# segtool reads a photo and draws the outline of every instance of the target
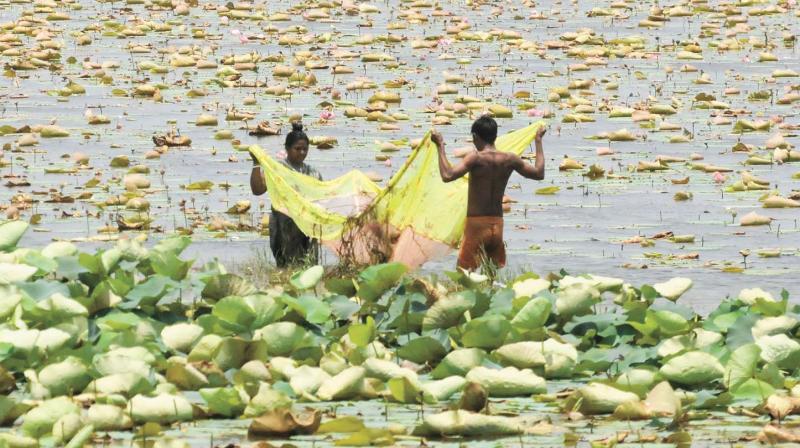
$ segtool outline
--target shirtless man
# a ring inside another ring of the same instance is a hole
[[[512,153],[498,151],[494,145],[497,135],[497,122],[489,116],[482,116],[473,123],[471,130],[473,141],[477,151],[469,154],[455,167],[451,166],[446,156],[443,138],[439,132],[434,131],[431,139],[437,145],[440,175],[444,182],[451,182],[469,173],[468,205],[466,226],[458,260],[458,267],[468,270],[475,270],[479,266],[481,249],[499,267],[503,267],[507,261],[503,239],[503,218],[502,199],[512,170],[526,178],[540,180],[544,179],[545,163],[542,142],[545,130],[542,126],[536,134],[536,156],[535,165],[527,163],[518,156]]]

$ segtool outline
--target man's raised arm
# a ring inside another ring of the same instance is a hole
[[[535,140],[536,150],[536,159],[534,165],[527,163],[521,159],[517,159],[517,162],[514,168],[520,175],[527,178],[537,180],[544,180],[545,164],[542,140],[546,130],[542,125],[537,132]]]
[[[431,140],[436,144],[438,151],[438,160],[440,175],[442,180],[447,183],[462,177],[469,172],[472,163],[474,158],[474,154],[469,154],[455,167],[451,166],[446,156],[443,138],[437,130],[432,133]]]

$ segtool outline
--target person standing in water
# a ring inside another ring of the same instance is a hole
[[[270,247],[278,267],[284,267],[305,262],[317,263],[318,247],[317,241],[304,234],[290,217],[272,208],[269,224]],[[309,138],[303,130],[303,125],[298,122],[292,122],[292,131],[286,135],[285,144],[286,158],[280,162],[294,171],[322,180],[321,175],[312,167],[304,162],[307,156],[309,147]],[[264,194],[268,189],[259,163],[251,153],[253,164],[250,179],[250,185],[253,194],[258,196]]]
[[[525,162],[516,154],[498,151],[495,146],[498,126],[495,120],[488,116],[482,116],[473,123],[471,130],[473,142],[477,151],[469,153],[456,167],[451,166],[447,158],[442,135],[437,131],[433,131],[431,139],[437,145],[440,176],[444,182],[450,182],[469,174],[467,219],[457,265],[463,269],[473,271],[479,267],[480,257],[483,252],[497,267],[503,267],[507,261],[503,238],[503,218],[502,199],[511,173],[515,171],[527,179],[544,180],[545,163],[542,142],[545,131],[544,127],[539,128],[535,138],[536,150],[535,165]]]

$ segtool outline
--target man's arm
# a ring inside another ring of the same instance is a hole
[[[514,169],[521,175],[526,178],[537,180],[543,180],[545,172],[545,164],[542,140],[545,132],[544,127],[541,127],[537,133],[535,141],[536,149],[536,157],[535,164],[530,164],[519,158],[516,159]]]
[[[264,177],[261,171],[261,168],[258,162],[255,158],[251,153],[251,158],[253,162],[253,166],[251,171],[250,180],[250,184],[252,193],[257,196],[264,194],[267,190],[267,188]]]
[[[453,168],[446,157],[444,141],[443,141],[442,135],[435,131],[432,135],[432,141],[437,145],[438,153],[438,162],[441,179],[445,182],[450,182],[462,177],[469,172],[474,161],[475,156],[473,152],[469,154],[458,164]]]

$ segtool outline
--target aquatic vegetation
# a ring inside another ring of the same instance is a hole
[[[765,414],[781,419],[800,411],[794,386],[800,353],[798,306],[790,304],[785,290],[779,299],[757,288],[742,291],[738,298],[725,299],[705,318],[678,302],[692,283],[687,277],[636,287],[620,279],[589,275],[552,274],[543,279],[530,272],[504,283],[454,271],[445,282],[405,275],[401,264],[373,265],[352,278],[330,277],[320,265],[299,270],[285,283],[259,288],[215,262],[196,267],[180,255],[191,244],[188,237],[167,238],[150,248],[128,238],[95,253],[82,252],[70,243],[57,242],[40,249],[16,247],[28,224],[13,220],[0,225],[2,247],[0,274],[4,296],[0,310],[0,363],[2,422],[22,424],[0,435],[8,443],[31,445],[53,441],[76,446],[104,433],[162,431],[172,425],[204,419],[251,419],[238,437],[323,437],[333,433],[338,445],[359,434],[373,441],[413,437],[486,437],[571,434],[564,425],[574,427],[597,415],[608,422],[671,419],[678,424],[693,413],[741,410],[756,419]],[[416,422],[368,425],[355,416],[330,417],[324,407],[347,402],[428,408]],[[541,412],[498,412],[506,399],[529,398],[550,403],[548,424]]]

